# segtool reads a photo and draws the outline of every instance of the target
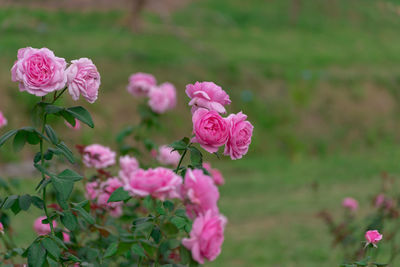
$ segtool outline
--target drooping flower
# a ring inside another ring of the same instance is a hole
[[[151,88],[148,95],[149,97],[149,101],[148,103],[151,109],[155,112],[160,114],[164,113],[169,110],[173,109],[176,105],[176,90],[174,86],[170,83],[164,83],[160,85],[161,86]]]
[[[214,183],[213,179],[209,176],[204,174],[202,170],[198,169],[193,169],[195,170],[188,169],[186,173],[184,182],[182,190],[183,197],[188,199],[189,202],[185,205],[189,216],[192,218],[196,215],[204,213],[208,210],[218,214],[218,208],[217,204],[219,197],[219,193],[218,189]]]
[[[18,53],[17,60],[11,69],[12,81],[20,83],[19,84],[20,91],[26,91],[31,94],[38,96],[44,96],[51,92],[63,89],[67,81],[67,77],[65,72],[66,62],[63,58],[56,57],[52,51],[47,48],[42,48],[38,49],[30,47],[18,49]]]
[[[157,159],[161,164],[168,165],[177,166],[179,162],[180,158],[180,156],[179,152],[175,151],[172,150],[174,149],[166,145],[163,145],[159,147],[159,149]]]
[[[191,250],[191,253],[194,260],[201,264],[204,264],[205,259],[209,261],[214,261],[221,252],[221,248],[224,240],[224,229],[227,221],[225,217],[219,214],[215,214],[210,210],[204,214],[200,214],[194,221],[190,234],[190,238],[182,238],[182,244],[189,250]]]
[[[97,144],[93,144],[84,148],[83,163],[88,167],[92,167],[98,169],[105,168],[115,164],[116,159],[116,153],[112,151],[111,150],[110,148]]]
[[[127,182],[129,178],[130,174],[138,170],[139,168],[139,163],[135,157],[132,157],[127,155],[119,158],[120,169],[119,173],[119,177],[120,177],[122,181]]]
[[[191,141],[195,143],[199,143],[202,148],[211,153],[217,152],[219,147],[223,146],[227,142],[229,135],[229,125],[227,120],[223,118],[215,111],[209,111],[203,108],[200,108],[195,111],[192,118],[193,126],[193,131],[195,136]]]
[[[225,182],[224,178],[223,178],[222,174],[218,169],[212,168],[210,163],[204,161],[203,166],[210,174],[213,179],[215,184],[219,186],[219,185],[223,185]]]
[[[355,211],[358,209],[358,204],[357,200],[353,199],[353,198],[348,197],[343,200],[342,205],[343,207],[348,209],[349,210],[354,212]]]
[[[161,167],[156,167],[158,168],[145,170],[141,169],[131,174],[128,182],[124,188],[128,191],[134,196],[144,197],[150,195],[155,198],[163,200],[167,198],[180,198],[180,187],[182,183],[182,178],[169,169]]]
[[[229,137],[227,142],[225,148],[224,154],[230,156],[233,160],[242,158],[248,151],[251,142],[253,130],[253,126],[250,122],[246,120],[247,116],[241,112],[237,114],[232,114],[228,116],[227,120],[229,124]]]
[[[33,229],[34,227],[35,232],[39,235],[46,235],[50,233],[51,231],[50,224],[45,224],[41,222],[44,220],[48,218],[46,216],[42,216],[38,218],[34,221]],[[52,221],[53,225],[53,228],[57,227],[57,225],[56,221]]]
[[[81,95],[90,103],[94,103],[98,96],[98,92],[100,85],[100,75],[96,67],[90,59],[86,58],[79,58],[81,59],[71,61],[71,64],[66,71],[67,73],[68,90],[73,100],[77,101]]]
[[[0,128],[6,126],[8,122],[7,121],[7,120],[1,111],[0,112]]]
[[[156,86],[157,82],[154,76],[150,74],[144,73],[139,72],[139,73],[132,74],[129,78],[129,83],[127,87],[128,92],[132,94],[132,95],[136,97],[147,96],[149,92],[152,87]]]
[[[186,93],[191,99],[188,105],[192,106],[192,114],[199,108],[203,108],[216,111],[219,113],[226,113],[225,105],[230,105],[231,101],[228,94],[219,86],[212,82],[197,82],[194,84],[188,84],[186,87]]]
[[[65,122],[66,126],[70,128],[70,129],[77,130],[77,131],[80,130],[81,126],[80,121],[76,119],[75,120],[75,126],[71,125],[68,121],[65,120]]]
[[[383,235],[381,234],[376,230],[370,230],[365,233],[365,238],[367,242],[366,246],[367,245],[371,244],[375,247],[377,247],[376,243],[377,244],[381,239],[382,241]]]

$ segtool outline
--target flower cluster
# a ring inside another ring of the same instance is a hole
[[[173,84],[167,82],[157,85],[157,81],[153,75],[144,73],[136,73],[131,75],[129,79],[129,83],[127,89],[129,93],[136,97],[149,97],[148,106],[156,113],[160,114],[164,113],[169,110],[173,109],[176,105],[176,90]]]

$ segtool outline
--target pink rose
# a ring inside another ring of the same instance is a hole
[[[68,233],[64,232],[62,232],[64,242],[66,243],[70,243],[70,235]]]
[[[84,148],[83,163],[88,167],[93,167],[97,169],[105,168],[115,164],[116,160],[116,153],[112,151],[107,147],[97,144],[93,144]]]
[[[228,94],[219,86],[212,82],[197,82],[194,84],[188,84],[186,87],[186,93],[191,99],[188,105],[192,106],[192,114],[199,108],[205,108],[209,110],[213,110],[219,113],[226,113],[225,105],[230,105],[231,101]]]
[[[2,112],[0,110],[0,128],[6,126],[7,124],[7,120],[4,116]]]
[[[381,239],[382,241],[383,236],[376,230],[370,230],[365,233],[365,236],[367,243],[366,245],[372,244],[374,247],[378,247],[376,245]]]
[[[50,233],[51,233],[51,231],[50,224],[43,224],[42,221],[48,218],[46,216],[42,216],[38,218],[34,221],[33,229],[34,227],[35,232],[39,235],[46,235]],[[57,227],[57,225],[56,221],[52,221],[53,225],[53,228]]]
[[[100,186],[104,192],[109,193],[110,195],[117,189],[123,186],[122,182],[117,177],[113,177],[108,179],[104,182]]]
[[[195,170],[188,169],[186,173],[183,187],[182,191],[183,195],[190,201],[186,205],[189,216],[193,218],[197,214],[204,213],[208,210],[210,210],[215,213],[218,213],[218,208],[217,204],[219,197],[219,193],[218,189],[210,176],[204,174],[202,170],[198,169],[193,169]]]
[[[176,90],[174,86],[170,83],[164,83],[157,87],[152,87],[149,92],[149,101],[148,103],[151,109],[155,112],[160,114],[164,113],[168,110],[169,110],[173,109],[176,105]]]
[[[156,80],[153,75],[139,72],[139,73],[132,74],[129,78],[129,84],[127,88],[128,92],[137,97],[143,96],[147,96],[150,90],[153,86],[156,86]]]
[[[72,64],[66,69],[68,85],[68,90],[73,100],[77,101],[81,95],[90,103],[94,103],[98,96],[98,90],[100,86],[100,75],[96,67],[90,59],[86,58],[79,58],[81,59],[71,61]]]
[[[76,130],[80,130],[81,126],[80,121],[76,119],[75,120],[75,126],[72,126],[69,122],[65,120],[65,122],[66,126],[70,128],[71,129]]]
[[[227,119],[229,122],[230,131],[229,132],[229,137],[225,149],[224,154],[230,156],[233,160],[242,158],[248,151],[252,136],[254,126],[248,120],[246,122],[247,116],[241,112],[237,114],[233,114],[229,115]]]
[[[97,197],[99,190],[99,183],[96,181],[91,182],[87,183],[85,187],[86,191],[86,197],[90,199],[91,200],[95,199]]]
[[[193,124],[193,131],[195,136],[192,140],[192,142],[198,143],[207,151],[211,153],[217,152],[219,147],[223,145],[227,142],[229,134],[229,128],[228,121],[220,116],[217,111],[209,111],[200,107],[199,109],[195,111],[192,118]]]
[[[157,158],[157,159],[161,164],[168,165],[177,166],[179,162],[181,156],[180,156],[179,152],[175,151],[170,147],[166,145],[164,145],[159,147],[159,152]]]
[[[11,70],[12,77],[12,81],[19,82],[20,91],[26,91],[31,94],[38,96],[44,96],[51,92],[63,89],[65,86],[67,79],[65,71],[66,65],[65,59],[56,57],[52,51],[46,48],[37,49],[30,47],[18,49],[18,53],[17,60],[14,64]]]
[[[4,227],[2,223],[0,221],[0,234],[4,234]]]
[[[122,202],[112,202],[108,203],[108,201],[112,193],[117,189],[121,187],[123,187],[123,183],[118,179],[120,178],[113,177],[115,178],[110,178],[108,179],[100,185],[100,192],[98,196],[97,203],[100,206],[104,208],[108,208],[112,209],[122,204]]]
[[[209,210],[204,215],[200,214],[194,221],[190,234],[190,238],[182,238],[182,244],[189,250],[191,250],[192,256],[194,260],[201,264],[204,264],[204,260],[213,261],[219,255],[221,251],[221,247],[224,240],[224,230],[226,223],[226,218],[219,214],[215,214]]]
[[[163,200],[167,198],[180,198],[180,194],[179,190],[182,183],[182,178],[174,173],[172,170],[161,167],[157,167],[159,168],[145,170],[141,169],[131,174],[127,185],[125,185],[125,189],[130,192],[134,196],[144,197],[150,195],[155,198]]]
[[[119,205],[114,207],[110,209],[109,210],[110,216],[115,217],[113,218],[118,218],[122,216],[123,212],[122,207],[123,206]]]
[[[205,162],[204,164],[203,162],[203,168],[204,168],[210,173],[212,178],[213,178],[215,184],[218,185],[222,185],[226,182],[225,181],[222,175],[222,174],[219,170],[215,169],[212,168],[210,164]]]
[[[125,155],[127,156],[120,157],[119,160],[120,167],[119,176],[123,181],[128,181],[130,174],[138,170],[139,168],[139,164],[136,158]]]
[[[355,199],[348,197],[343,200],[342,205],[343,207],[348,209],[349,210],[354,212],[355,211],[358,209],[358,203]]]

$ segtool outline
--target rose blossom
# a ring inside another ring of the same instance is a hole
[[[202,170],[198,169],[193,169],[195,170],[188,169],[185,176],[184,184],[182,190],[183,195],[187,198],[190,202],[186,204],[187,211],[189,216],[192,217],[197,214],[204,213],[208,210],[210,210],[213,212],[218,213],[218,208],[217,204],[219,197],[219,193],[218,189],[210,176],[204,174]]]
[[[0,110],[0,128],[6,126],[7,124],[7,120],[4,116],[2,112]]]
[[[174,149],[166,145],[164,145],[159,147],[159,152],[157,158],[157,159],[161,164],[168,165],[177,166],[179,162],[180,158],[180,156],[179,152],[175,151],[172,150]]]
[[[68,233],[64,232],[62,232],[64,242],[66,243],[70,243],[70,235]]]
[[[130,174],[138,170],[139,168],[139,164],[136,158],[135,157],[131,157],[127,155],[119,158],[119,162],[121,170],[119,172],[119,177],[124,181],[128,181]]]
[[[376,243],[377,244],[383,237],[377,230],[370,230],[365,233],[365,237],[367,242],[366,246],[369,246],[367,245],[371,244],[375,247],[377,247]]]
[[[348,197],[343,200],[342,205],[343,207],[349,209],[349,210],[354,212],[355,211],[358,209],[358,203],[355,199]]]
[[[173,109],[176,105],[176,90],[174,86],[170,83],[164,83],[157,87],[152,87],[149,92],[149,101],[148,103],[151,109],[155,112],[160,114],[164,113],[168,110],[169,110]]]
[[[71,129],[76,130],[80,130],[81,126],[80,121],[76,119],[75,120],[75,126],[71,125],[68,121],[65,120],[65,122],[66,126],[70,128]]]
[[[193,125],[193,131],[195,135],[191,142],[199,143],[202,148],[211,153],[217,152],[219,147],[223,145],[227,142],[229,134],[229,128],[228,121],[220,116],[217,111],[209,111],[203,108],[200,108],[194,112],[192,119]]]
[[[188,105],[192,106],[192,114],[199,108],[205,108],[209,110],[214,110],[220,113],[226,113],[225,105],[230,105],[231,101],[228,94],[219,86],[212,82],[197,82],[194,84],[188,84],[186,87],[186,93],[191,99]]]
[[[219,170],[215,169],[212,168],[210,163],[206,162],[204,163],[203,164],[203,168],[204,168],[210,173],[212,178],[213,178],[215,184],[218,185],[222,185],[226,182],[225,181],[223,177],[222,174]]]
[[[224,230],[226,223],[226,218],[219,214],[215,214],[209,210],[204,214],[200,214],[194,221],[190,234],[190,238],[183,238],[182,241],[183,246],[190,250],[192,255],[193,259],[197,261],[198,263],[203,264],[205,259],[211,261],[215,260],[220,253],[222,244],[224,240]]]
[[[81,95],[90,103],[94,103],[98,96],[98,90],[100,86],[100,75],[96,67],[90,59],[86,58],[79,58],[81,59],[71,61],[72,64],[68,67],[66,71],[67,75],[68,89],[70,95],[71,95],[73,100],[77,101]]]
[[[37,234],[40,235],[46,235],[50,233],[51,231],[50,224],[45,224],[41,222],[46,219],[48,218],[46,216],[42,216],[38,218],[34,221],[34,223],[33,227]],[[53,228],[57,227],[57,225],[56,221],[52,221],[53,225]]]
[[[86,197],[92,200],[96,198],[98,194],[99,188],[99,183],[96,181],[91,182],[87,183],[85,187],[86,191]]]
[[[4,234],[4,227],[2,223],[0,221],[0,234]]]
[[[18,50],[17,60],[11,69],[12,81],[19,82],[20,91],[26,91],[31,94],[38,96],[44,96],[51,92],[63,89],[67,81],[67,77],[65,72],[66,62],[63,58],[56,57],[52,51],[47,48],[36,49],[31,47],[23,48]]]
[[[225,149],[224,154],[230,156],[233,160],[242,158],[248,151],[252,136],[254,126],[250,122],[246,120],[247,116],[241,112],[237,114],[233,114],[229,115],[227,119],[229,122],[230,131],[229,132],[229,137]]]
[[[118,178],[114,177],[115,178],[110,178],[108,179],[100,185],[100,192],[97,200],[97,204],[102,207],[105,208],[112,210],[116,208],[122,204],[122,202],[112,202],[108,203],[108,201],[112,193],[117,189],[123,186],[123,184]]]
[[[143,96],[147,96],[150,90],[153,86],[156,86],[156,80],[154,76],[150,74],[144,73],[139,72],[139,73],[132,74],[129,78],[129,84],[127,88],[128,92],[137,97]]]
[[[130,192],[134,196],[144,197],[150,195],[155,198],[163,200],[167,198],[180,198],[179,190],[182,183],[182,178],[174,173],[172,170],[161,167],[157,167],[159,168],[145,170],[141,169],[131,174],[127,185],[125,185],[125,189]]]
[[[97,144],[93,144],[84,148],[83,163],[88,167],[93,167],[97,169],[105,168],[115,164],[116,158],[115,160],[116,154],[116,153],[110,150],[110,148]]]

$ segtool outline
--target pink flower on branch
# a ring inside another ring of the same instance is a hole
[[[147,96],[149,92],[152,87],[156,86],[157,82],[154,76],[150,74],[144,73],[139,72],[139,73],[132,74],[129,78],[129,84],[127,87],[128,92],[137,97],[146,96]]]
[[[106,168],[110,166],[115,164],[116,158],[116,153],[112,151],[111,150],[110,148],[97,144],[93,144],[84,148],[83,153],[83,162],[86,166],[90,168],[91,167],[98,169]]]

